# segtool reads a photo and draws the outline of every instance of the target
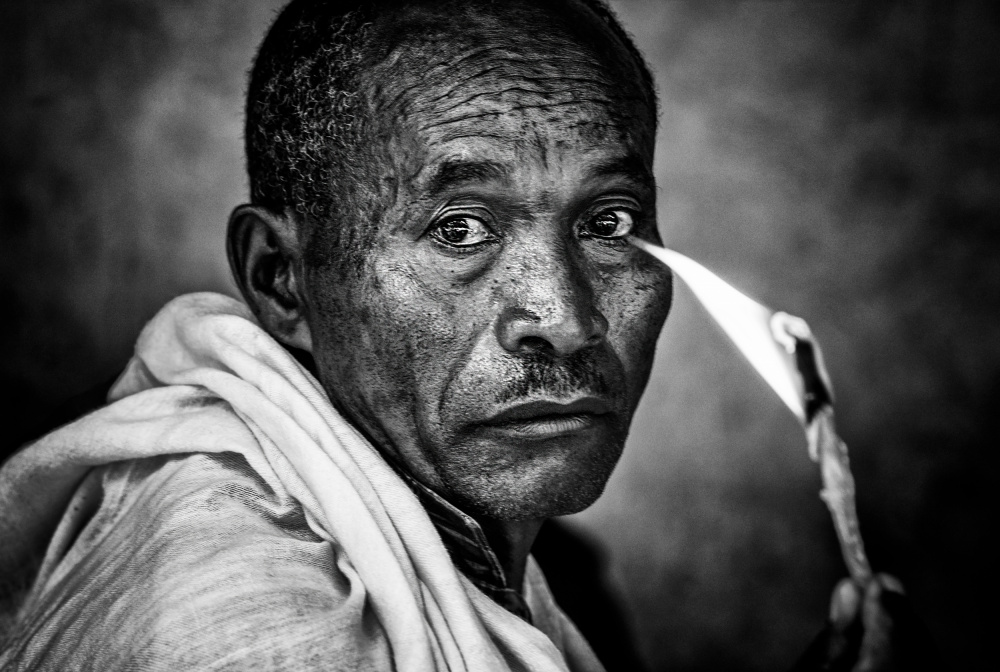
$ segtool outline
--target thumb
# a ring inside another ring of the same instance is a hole
[[[858,616],[862,602],[862,596],[859,587],[850,578],[845,578],[838,583],[833,592],[830,605],[829,621],[834,630],[841,633],[846,632]]]
[[[827,624],[794,665],[791,672],[848,672],[853,666],[856,659],[862,633],[860,614],[862,601],[861,590],[849,579],[844,579],[837,584],[832,593]]]

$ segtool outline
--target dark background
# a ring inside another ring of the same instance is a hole
[[[823,344],[836,388],[841,432],[851,448],[863,531],[876,569],[896,572],[954,670],[993,670],[998,578],[994,500],[1000,483],[996,435],[1000,389],[1000,3],[972,0],[908,2],[668,2],[625,0],[614,4],[654,66],[664,107],[657,163],[663,238],[765,303],[807,318]],[[240,139],[243,75],[278,2],[147,0],[6,0],[0,7],[0,388],[5,453],[25,439],[65,400],[114,375],[127,358],[136,332],[164,301],[181,292],[208,289],[232,292],[221,242],[228,211],[245,198]],[[795,422],[679,286],[674,313],[661,339],[657,365],[624,459],[601,502],[565,524],[597,551],[641,655],[653,670],[774,670],[788,667],[823,623],[830,589],[843,572],[831,524],[817,495],[819,479]]]

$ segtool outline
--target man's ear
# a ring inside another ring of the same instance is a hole
[[[285,345],[309,352],[312,350],[311,335],[308,323],[302,275],[304,252],[299,218],[291,212],[276,214],[266,208],[252,205],[241,205],[234,209],[230,217],[227,234],[227,252],[232,273],[246,302],[265,330]]]

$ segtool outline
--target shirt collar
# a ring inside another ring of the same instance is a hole
[[[470,516],[459,509],[389,460],[403,479],[416,494],[438,532],[455,566],[479,589],[501,606],[529,623],[532,622],[530,611],[521,591],[509,585],[505,574],[480,525]]]

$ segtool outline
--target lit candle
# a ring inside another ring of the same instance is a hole
[[[811,458],[820,464],[823,486],[820,495],[831,512],[843,556],[851,576],[858,584],[865,585],[872,575],[860,534],[855,507],[854,482],[850,469],[847,448],[835,432],[832,388],[819,346],[806,322],[800,318],[770,309],[740,292],[700,264],[678,253],[630,236],[629,241],[666,265],[687,284],[695,296],[755,369],[803,424]]]

